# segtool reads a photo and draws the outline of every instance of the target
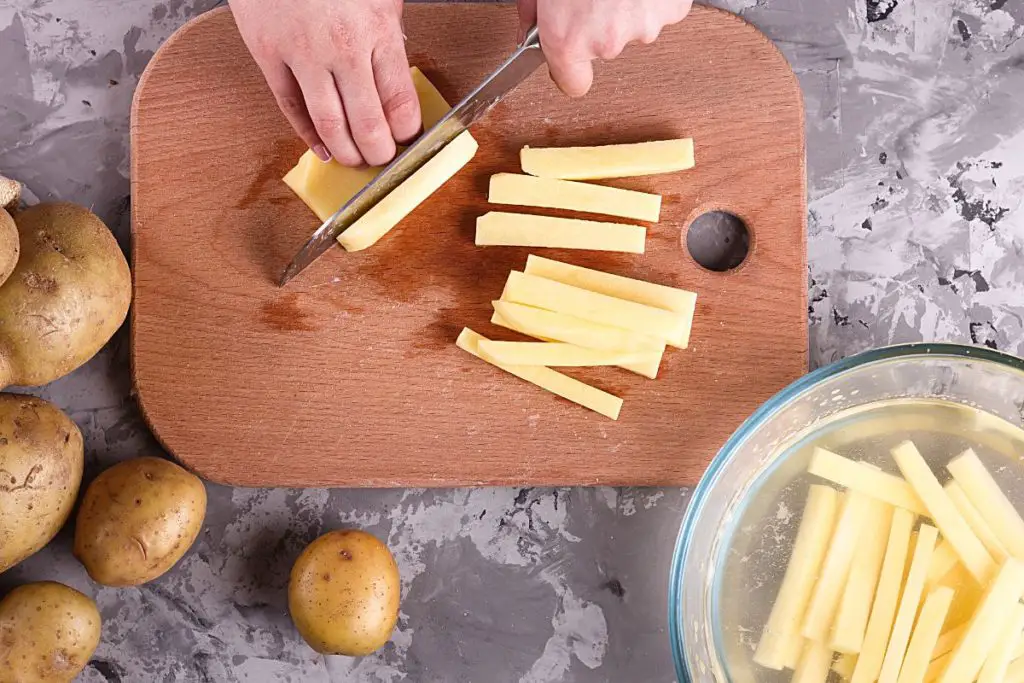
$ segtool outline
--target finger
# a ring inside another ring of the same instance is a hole
[[[395,31],[375,50],[371,57],[374,79],[386,120],[390,128],[392,140],[405,144],[415,138],[422,127],[422,118],[418,96],[413,83],[403,41],[400,32]]]
[[[320,138],[337,161],[346,166],[360,166],[365,162],[352,138],[346,118],[346,113],[331,73],[319,67],[300,68],[295,66],[291,68],[301,89],[310,118]]]
[[[335,70],[334,75],[347,116],[353,139],[362,157],[370,165],[384,165],[395,156],[396,144],[384,113],[374,77],[370,54],[366,53],[364,57],[348,60],[346,66],[340,66]]]
[[[531,27],[537,23],[537,0],[518,0],[517,7],[520,23],[517,42],[521,43],[525,37],[526,33]]]
[[[302,92],[294,75],[287,65],[282,62],[276,62],[272,64],[260,64],[261,69],[281,111],[296,132],[318,158],[325,162],[330,160],[331,154],[318,133],[308,112]]]
[[[548,56],[548,66],[551,77],[561,90],[570,97],[582,97],[588,93],[593,83],[593,67],[590,59],[576,55],[580,53],[569,53]]]

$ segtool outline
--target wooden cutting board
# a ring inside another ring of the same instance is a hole
[[[650,46],[630,47],[619,60],[598,66],[594,92],[577,102],[560,95],[542,69],[472,130],[481,147],[473,162],[375,247],[352,255],[335,248],[284,290],[275,285],[278,274],[319,222],[280,180],[303,151],[250,58],[227,10],[210,12],[179,30],[154,56],[136,92],[132,122],[133,250],[135,289],[133,332],[134,381],[146,418],[163,444],[184,463],[212,481],[251,486],[693,485],[724,441],[756,407],[807,369],[804,121],[800,89],[784,58],[760,32],[731,14],[696,6],[691,17]],[[608,144],[679,136],[694,137],[698,168],[679,174],[615,181],[610,184],[664,194],[663,220],[650,229],[646,256],[541,250],[548,257],[695,290],[699,295],[691,348],[667,352],[659,380],[651,381],[611,367],[567,372],[625,398],[620,421],[611,421],[511,377],[461,352],[453,343],[463,325],[497,338],[516,338],[487,322],[510,269],[522,269],[529,249],[474,247],[474,219],[485,211],[488,176],[517,170],[521,146]],[[513,50],[517,24],[513,6],[489,4],[407,4],[408,56],[455,103]],[[751,253],[740,267],[723,274],[702,269],[687,252],[686,231],[692,218],[717,207],[742,217],[751,231]]]

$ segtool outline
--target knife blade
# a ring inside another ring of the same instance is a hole
[[[530,75],[545,61],[540,45],[538,28],[533,26],[512,55],[467,96],[430,129],[426,131],[410,146],[400,154],[372,181],[322,224],[295,256],[282,274],[278,285],[282,287],[311,264],[332,246],[339,235],[409,177],[452,140],[486,115],[488,111]]]

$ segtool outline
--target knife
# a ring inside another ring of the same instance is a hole
[[[489,110],[530,75],[545,61],[540,45],[538,28],[533,26],[515,52],[495,71],[430,129],[424,132],[414,143],[395,158],[380,174],[326,221],[320,227],[299,251],[282,274],[279,285],[283,286],[310,265],[333,245],[338,236],[421,167],[446,145],[477,121],[484,117]]]

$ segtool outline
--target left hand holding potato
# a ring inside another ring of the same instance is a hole
[[[552,79],[568,96],[577,97],[585,95],[590,89],[593,79],[592,61],[596,59],[612,59],[618,56],[627,44],[634,41],[652,43],[664,27],[682,21],[690,11],[692,0],[519,0],[518,5],[521,23],[524,28],[536,23],[540,32],[540,39]]]

